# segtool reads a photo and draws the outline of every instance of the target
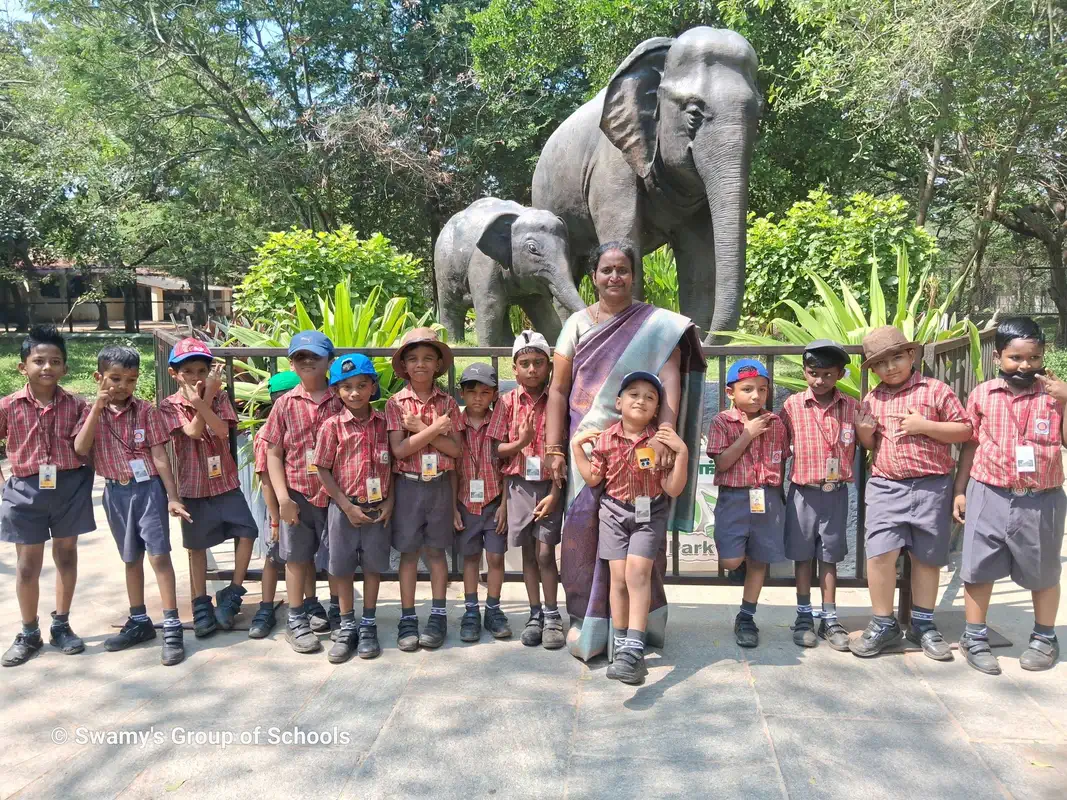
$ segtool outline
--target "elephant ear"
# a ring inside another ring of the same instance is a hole
[[[606,88],[600,124],[600,128],[612,144],[621,151],[631,168],[642,178],[648,177],[655,157],[657,142],[657,126],[658,90],[662,78],[666,56],[674,41],[672,38],[658,37],[644,41],[621,63]]]
[[[512,266],[512,226],[518,215],[510,212],[501,212],[493,215],[489,218],[477,245],[478,249],[498,263],[506,270],[510,270]]]

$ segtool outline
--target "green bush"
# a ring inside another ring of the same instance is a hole
[[[353,295],[365,298],[373,287],[379,286],[386,296],[407,297],[413,312],[420,314],[428,308],[420,259],[399,251],[380,232],[361,240],[350,225],[331,232],[318,232],[294,228],[288,231],[270,233],[266,241],[257,248],[255,261],[234,295],[235,313],[252,321],[292,313],[296,299],[301,300],[314,316],[321,313],[317,298],[319,292],[341,283],[349,284]]]

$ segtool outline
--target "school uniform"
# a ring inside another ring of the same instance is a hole
[[[73,439],[86,403],[57,386],[52,403],[40,407],[28,386],[0,399],[0,438],[6,438],[11,474],[5,484],[0,509],[0,540],[17,544],[41,544],[52,538],[68,538],[95,530],[92,502],[93,471],[74,450]],[[45,478],[43,489],[40,479]]]
[[[968,485],[961,576],[965,583],[990,583],[1007,576],[1025,589],[1036,591],[1058,585],[1061,575],[1061,551],[1067,502],[1062,486],[1064,479],[1061,454],[1063,410],[1039,383],[1015,395],[1002,378],[982,383],[969,394],[967,407],[977,444]]]
[[[489,553],[504,554],[507,550],[507,533],[498,534],[496,530],[496,514],[503,499],[503,480],[500,461],[496,453],[496,445],[506,433],[501,425],[494,426],[491,411],[479,426],[474,426],[464,409],[461,416],[464,451],[457,464],[459,481],[458,488],[459,510],[465,528],[458,533],[460,554],[465,557],[479,555],[483,550]]]
[[[258,528],[241,490],[237,467],[230,451],[228,437],[219,437],[206,423],[200,439],[193,439],[184,432],[183,426],[192,421],[197,414],[196,408],[180,391],[166,398],[160,405],[160,414],[173,442],[178,493],[193,521],[182,520],[183,546],[191,551],[208,549],[232,538],[254,539],[258,537]],[[237,423],[236,412],[227,394],[219,392],[212,401],[211,410],[232,429]]]
[[[853,467],[855,456],[855,420],[861,407],[858,402],[835,388],[828,406],[822,407],[810,388],[804,392],[790,396],[783,406],[781,417],[787,431],[792,450],[790,481],[785,507],[785,556],[796,563],[817,558],[822,562],[835,564],[843,561],[848,551],[846,533],[848,518],[848,486],[853,480]]]
[[[268,443],[258,432],[253,439],[253,449],[254,471],[260,478],[261,482],[270,482],[267,464],[267,457]],[[279,551],[280,545],[280,534],[278,540],[271,541],[269,536],[267,536],[268,545],[265,549],[265,558],[269,559],[277,566],[284,568],[285,561],[281,559]],[[268,513],[264,520],[269,534],[271,521]]]
[[[332,388],[327,388],[318,402],[314,401],[302,383],[276,401],[260,434],[267,443],[284,448],[284,464],[287,490],[298,509],[298,521],[292,525],[282,521],[279,539],[279,555],[284,561],[305,562],[314,561],[317,568],[322,569],[328,562],[327,517],[328,496],[319,479],[314,461],[316,437],[326,421],[345,407]]]
[[[629,554],[653,560],[665,548],[670,500],[663,490],[661,476],[645,452],[658,430],[649,424],[635,441],[627,438],[620,420],[600,434],[593,446],[590,460],[593,471],[603,476],[599,515],[598,557],[605,560],[624,560]]]
[[[455,459],[427,445],[406,458],[393,460],[395,502],[392,529],[392,546],[403,554],[417,552],[423,547],[444,549],[452,547],[455,534],[453,520],[453,498],[449,472],[456,468]],[[386,402],[385,415],[387,432],[404,431],[403,416],[408,413],[418,416],[428,425],[433,421],[434,415],[451,417],[453,430],[460,430],[462,424],[457,402],[434,384],[427,402],[421,401],[409,383]]]
[[[506,432],[503,441],[515,441],[519,436],[519,426],[527,419],[533,424],[534,439],[517,454],[508,459],[501,469],[507,483],[509,543],[512,547],[520,547],[535,540],[553,546],[558,545],[561,539],[563,508],[562,497],[551,514],[539,520],[533,519],[536,506],[552,492],[552,480],[548,478],[545,462],[545,432],[548,389],[535,396],[522,385],[500,397],[494,411],[493,430]]]
[[[970,423],[967,414],[958,398],[947,385],[917,371],[898,389],[892,391],[883,384],[877,387],[864,398],[863,411],[876,419],[879,425],[872,461],[871,478],[867,481],[865,536],[867,557],[873,557],[899,549],[907,550],[924,563],[936,566],[947,565],[949,558],[952,496],[952,472],[955,466],[950,446],[925,436],[905,435],[895,414],[907,414],[912,408],[930,421]]]
[[[772,563],[784,560],[784,500],[782,494],[782,465],[789,447],[788,433],[781,419],[771,412],[763,412],[771,418],[768,428],[748,446],[739,459],[728,469],[715,471],[714,484],[719,487],[714,512],[715,525],[714,536],[719,559],[733,559],[747,556],[761,562]],[[713,458],[724,451],[741,436],[745,423],[740,411],[733,407],[714,416],[709,430],[707,454]]]
[[[391,460],[384,414],[372,409],[367,420],[359,420],[345,407],[341,412],[327,420],[320,432],[313,462],[320,468],[329,469],[342,492],[373,520],[380,512],[380,506],[390,497],[390,478]],[[332,500],[328,507],[328,556],[327,571],[332,575],[352,575],[361,565],[364,573],[382,573],[389,569],[391,523],[365,523],[356,527]]]

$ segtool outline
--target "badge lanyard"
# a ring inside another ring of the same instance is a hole
[[[822,414],[822,420],[818,422],[817,427],[821,437],[828,447],[829,454],[826,460],[826,479],[829,483],[841,480],[841,468],[843,459],[836,454],[836,447],[839,442],[845,424],[836,418],[831,412],[834,402],[829,406],[820,410]],[[831,436],[827,435],[825,423],[829,421],[838,421],[838,431],[836,436],[832,435],[833,426],[831,423]]]
[[[111,419],[108,415],[104,417],[104,425],[112,436],[119,442],[120,447],[132,458],[128,458],[128,464],[135,480],[139,483],[149,480],[151,476],[147,468],[147,463],[143,457],[138,458],[137,444],[131,445],[130,441],[134,440],[137,427],[137,408],[135,399],[130,399],[131,406],[129,410],[130,422],[127,426],[128,430],[126,441],[117,433],[111,423]],[[109,409],[106,414],[111,414]],[[123,410],[123,414],[128,413]]]
[[[41,437],[44,441],[44,464],[51,464],[53,455],[52,450],[55,439],[55,432],[57,416],[58,412],[57,403],[58,398],[53,398],[52,402],[43,408],[35,404],[34,408],[37,415],[38,427]],[[44,421],[49,409],[53,410],[50,416],[52,424],[50,432],[46,427]]]
[[[1019,436],[1018,444],[1024,444],[1027,440],[1027,432],[1029,428],[1030,419],[1032,410],[1029,402],[1026,403],[1026,413],[1021,423],[1015,413],[1014,402],[1009,401],[1008,406],[1008,412]],[[1023,397],[1035,397],[1039,393],[1033,393],[1026,395],[1020,395]]]
[[[370,415],[365,423],[356,423],[370,430],[364,434],[364,440],[370,449],[369,458],[364,457],[364,461],[368,466],[368,471],[370,475],[365,481],[365,487],[368,502],[381,502],[383,498],[382,493],[382,480],[379,476],[377,465],[381,463],[378,456],[379,450],[379,444],[372,410]]]
[[[484,503],[485,495],[484,480],[479,479],[478,466],[478,458],[474,456],[476,451],[480,455],[485,445],[489,425],[488,421],[484,421],[482,425],[474,435],[475,447],[471,447],[472,429],[466,424],[464,434],[467,445],[464,455],[473,478],[468,483],[468,498],[471,503]]]
[[[1015,448],[1016,474],[1031,473],[1036,472],[1036,459],[1034,446],[1025,444],[1029,427],[1032,408],[1028,400],[1026,404],[1026,413],[1021,424],[1015,413],[1013,401],[1009,400],[1008,411],[1017,432],[1019,438]],[[1036,392],[1023,396],[1027,398],[1037,396]]]
[[[645,437],[643,433],[639,439],[631,443],[624,460],[629,483],[630,497],[636,501],[637,497],[641,496],[638,491],[637,483],[642,480],[639,471],[633,467],[636,459],[636,452],[637,448],[649,440],[653,437]],[[646,488],[643,484],[640,488]]]
[[[218,478],[222,477],[221,459],[222,455],[222,450],[216,450],[215,440],[216,436],[213,430],[207,425],[205,420],[204,434],[200,440],[206,445],[207,451],[206,463],[208,476],[210,478]],[[213,401],[212,410],[216,414]]]

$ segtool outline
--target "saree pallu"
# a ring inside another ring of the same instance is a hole
[[[605,429],[620,418],[614,404],[623,375],[641,369],[658,374],[677,346],[681,352],[681,393],[676,430],[689,449],[689,480],[682,495],[671,500],[668,530],[692,531],[693,525],[697,469],[699,461],[705,365],[696,328],[688,318],[647,304],[634,302],[628,309],[587,331],[579,341],[572,363],[572,383],[569,402],[569,436],[588,428]],[[600,488],[588,487],[569,458],[567,493],[561,551],[561,580],[565,591],[570,624],[567,644],[572,655],[585,661],[608,650],[611,628],[609,601],[609,570],[607,562],[598,558]],[[664,646],[668,607],[664,587],[667,561],[665,544],[654,562],[647,640],[651,646]]]

